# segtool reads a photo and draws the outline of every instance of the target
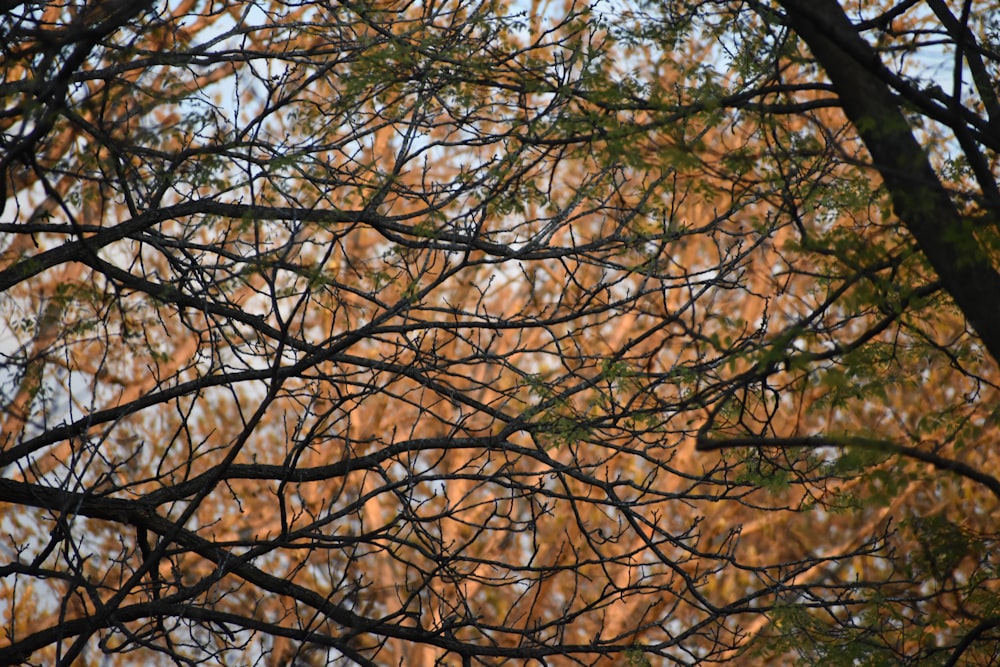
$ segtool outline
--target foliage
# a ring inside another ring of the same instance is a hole
[[[966,1],[957,15],[941,0],[845,3],[823,0],[592,3],[187,1],[176,3],[6,3],[0,19],[0,401],[0,664],[464,665],[539,664],[999,664],[1000,601],[994,513],[1000,490],[993,468],[1000,341],[997,155],[1000,143],[998,3]]]

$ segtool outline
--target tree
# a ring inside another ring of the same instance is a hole
[[[5,4],[2,22],[0,281],[3,353],[1,663],[478,665],[515,664],[995,664],[1000,603],[992,512],[1000,493],[992,468],[1000,314],[995,306],[999,55],[995,3],[966,1],[957,11],[940,0],[842,4],[829,0],[505,7],[499,3],[191,2],[159,7],[151,3]]]

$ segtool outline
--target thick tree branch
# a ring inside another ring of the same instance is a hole
[[[896,213],[912,234],[944,285],[995,360],[1000,361],[1000,309],[995,298],[1000,292],[1000,276],[973,231],[973,224],[961,215],[935,172],[889,88],[878,74],[884,68],[873,48],[858,35],[836,0],[782,0],[791,28],[804,39],[834,85],[847,116],[856,127],[889,191]]]

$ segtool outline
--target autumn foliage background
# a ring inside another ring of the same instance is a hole
[[[996,314],[1000,50],[997,2],[531,2],[4,2],[0,19],[0,400],[0,664],[437,665],[998,664],[1000,618],[996,544]]]

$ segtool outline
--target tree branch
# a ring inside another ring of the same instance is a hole
[[[1000,499],[1000,480],[964,463],[950,459],[913,447],[896,444],[889,441],[851,436],[808,436],[777,438],[758,437],[714,438],[699,436],[696,442],[697,451],[706,452],[745,447],[757,448],[770,447],[783,449],[796,447],[809,448],[831,447],[841,449],[848,447],[854,447],[903,456],[929,464],[940,470],[954,473],[972,480],[985,486]]]
[[[781,0],[791,26],[806,42],[837,90],[845,113],[858,131],[889,191],[896,214],[911,233],[950,294],[995,360],[1000,361],[1000,311],[995,298],[1000,292],[1000,277],[983,246],[975,236],[972,227],[956,208],[931,165],[924,149],[913,135],[910,125],[879,73],[884,67],[874,49],[858,35],[836,0]]]

